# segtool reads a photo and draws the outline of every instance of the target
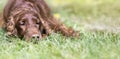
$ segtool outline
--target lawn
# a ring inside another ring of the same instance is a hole
[[[28,42],[18,39],[20,38],[11,37],[7,38],[5,33],[1,28],[0,31],[0,59],[120,59],[120,16],[120,0],[46,0],[47,4],[48,3],[52,10],[53,15],[57,18],[67,26],[74,28],[77,32],[78,30],[80,34],[80,37],[79,38],[71,37],[65,37],[58,33],[53,33],[49,36],[45,38],[44,38],[36,44],[33,42]],[[2,13],[3,7],[4,5],[6,0],[0,0],[0,9]]]

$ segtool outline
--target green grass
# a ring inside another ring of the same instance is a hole
[[[21,40],[18,38],[11,37],[9,38],[5,36],[5,32],[1,29],[0,30],[0,59],[120,59],[120,19],[119,20],[120,12],[120,1],[118,0],[59,0],[47,0],[47,2],[51,8],[54,15],[55,16],[61,20],[67,26],[71,27],[80,32],[80,36],[79,38],[65,37],[60,34],[56,33],[52,33],[50,36],[43,39],[36,44],[33,43],[35,42],[28,42]],[[0,6],[2,7],[0,10],[4,9],[3,8],[4,3],[3,2]]]

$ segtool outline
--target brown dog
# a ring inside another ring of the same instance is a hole
[[[50,8],[47,5],[44,0],[9,0],[5,8],[3,13],[4,23],[4,29],[8,32],[6,33],[10,36],[14,35],[18,35],[19,37],[24,38],[28,41],[32,38],[41,39],[45,34],[45,36],[50,34],[53,30],[53,32],[58,32],[58,31],[62,33],[63,35],[68,36],[76,36],[78,35],[74,30],[67,28],[62,24],[57,21],[51,14]]]

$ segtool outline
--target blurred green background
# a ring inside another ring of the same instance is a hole
[[[95,16],[105,15],[108,16],[116,16],[120,15],[119,12],[120,12],[120,8],[117,7],[120,7],[119,3],[120,1],[118,0],[64,0],[66,1],[62,0],[58,1],[60,0],[46,0],[50,2],[47,2],[51,4],[50,5],[54,11],[55,9],[56,12],[60,11],[63,12],[61,11],[65,12],[65,11],[69,13],[70,14],[80,15],[81,17],[81,15],[86,16],[90,16],[88,15]]]
[[[115,32],[120,32],[120,18],[119,20],[120,16],[119,18],[120,14],[120,0],[59,0],[61,1],[57,0],[46,0],[51,8],[54,14],[55,13],[60,14],[60,18],[64,17],[62,18],[64,18],[68,17],[68,21],[71,20],[76,24],[85,28],[89,30],[103,30]],[[69,25],[69,21],[68,24],[69,26],[71,23]],[[66,21],[67,23],[67,20]]]
[[[5,33],[1,28],[0,31],[0,59],[120,59],[120,18],[120,0],[46,0],[46,1],[50,7],[53,15],[67,26],[71,27],[75,30],[79,31],[80,35],[80,38],[70,37],[65,37],[58,33],[53,33],[49,36],[45,38],[36,44],[32,43],[34,42],[29,42],[29,43],[19,39],[20,38],[9,37],[11,38],[6,37]],[[7,0],[0,0],[0,13],[2,14],[3,9],[5,4]]]

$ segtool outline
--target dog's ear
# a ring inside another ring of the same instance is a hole
[[[51,13],[49,12],[51,11],[49,7],[45,1],[46,0],[35,0],[35,2],[34,2],[36,5],[38,9],[40,14],[42,14],[43,19],[45,17],[49,17]]]
[[[16,1],[17,0],[8,0],[8,1],[4,9],[3,14],[4,21],[7,21],[8,17],[10,14],[10,12]]]
[[[15,23],[13,17],[10,17],[8,21],[6,21],[8,22],[3,25],[5,25],[4,28],[6,29],[8,37],[9,36],[13,36],[17,35],[17,31],[15,27]]]

